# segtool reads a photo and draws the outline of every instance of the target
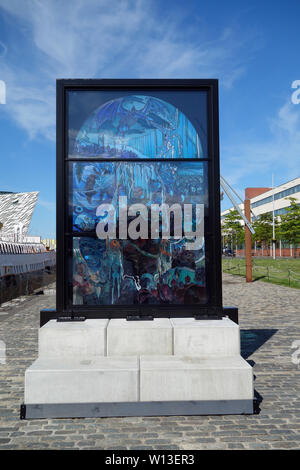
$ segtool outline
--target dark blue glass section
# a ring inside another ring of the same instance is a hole
[[[160,239],[156,240],[125,240],[108,243],[104,240],[76,236],[73,240],[73,305],[123,305],[146,304],[159,305],[170,304],[205,304],[207,300],[207,293],[205,279],[205,267],[204,244],[196,251],[186,251],[182,242],[174,244]]]

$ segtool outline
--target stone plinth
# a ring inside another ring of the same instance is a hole
[[[41,328],[39,334],[39,358],[25,371],[25,404],[29,417],[138,416],[189,414],[229,414],[253,412],[253,377],[252,368],[240,355],[240,333],[238,325],[227,318],[220,320],[196,320],[192,318],[170,319],[157,318],[152,321],[129,321],[125,319],[87,320],[83,322],[63,322],[50,321]]]
[[[128,321],[125,319],[110,319],[107,329],[107,355],[110,356],[132,355],[136,356],[145,355],[173,355],[173,329],[170,320],[166,318],[157,318],[151,321]]]

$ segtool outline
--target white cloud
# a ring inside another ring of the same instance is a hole
[[[1,41],[0,42],[0,57],[4,57],[5,56],[7,52],[7,48],[5,44]]]
[[[244,65],[238,58],[240,49],[246,45],[241,40],[237,41],[234,32],[228,27],[219,33],[219,37],[212,39],[205,37],[200,28],[191,25],[183,30],[182,22],[188,14],[182,6],[181,15],[164,12],[158,11],[156,3],[149,0],[126,0],[122,1],[92,0],[0,0],[0,6],[6,14],[12,15],[20,31],[24,31],[24,49],[27,43],[31,45],[30,51],[24,50],[25,64],[21,65],[12,63],[8,49],[2,62],[1,78],[7,81],[7,103],[6,110],[18,124],[26,130],[31,138],[38,135],[54,141],[55,135],[55,78],[99,77],[103,78],[114,77],[160,78],[219,77],[223,85],[229,87],[244,73]],[[27,71],[32,64],[32,70]]]

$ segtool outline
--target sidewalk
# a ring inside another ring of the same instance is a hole
[[[52,285],[44,295],[24,297],[0,307],[0,339],[6,343],[6,364],[0,364],[0,449],[180,449],[184,450],[205,449],[300,449],[300,365],[292,364],[292,342],[300,339],[300,290],[256,281],[247,285],[244,279],[223,273],[223,306],[239,306],[242,347],[242,354],[254,367],[256,393],[261,400],[259,415],[241,416],[148,417],[43,420],[23,421],[19,420],[19,409],[23,399],[24,372],[37,356],[37,337],[39,325],[39,311],[43,308],[55,307],[55,297]]]

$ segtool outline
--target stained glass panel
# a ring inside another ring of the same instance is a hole
[[[73,303],[100,304],[166,304],[205,303],[206,298],[205,279],[205,249],[203,227],[202,232],[195,235],[196,223],[203,224],[207,206],[207,164],[203,162],[124,162],[78,162],[71,164],[70,176],[73,180],[73,196],[70,200],[69,209],[73,217],[73,230],[78,232],[102,230],[102,239],[88,238],[83,236],[74,238],[73,245],[74,260],[73,267]],[[120,226],[122,204],[126,204],[126,221],[122,236]],[[164,204],[171,209],[165,218],[162,209]],[[185,214],[189,206],[192,210],[190,220]],[[107,210],[108,204],[113,208],[113,214]],[[202,208],[197,216],[196,207]],[[145,232],[141,230],[144,221]],[[156,231],[152,227],[157,222]],[[138,218],[138,223],[131,228]]]
[[[86,102],[82,103],[80,99],[80,93],[72,92],[69,98],[70,104],[69,157],[76,158],[130,159],[149,158],[161,159],[166,158],[207,158],[206,141],[206,95],[202,93],[194,94],[191,109],[197,109],[197,116],[194,122],[184,114],[176,104],[176,99],[173,104],[163,99],[166,95],[158,92],[147,95],[143,94],[128,94],[103,102],[103,96],[94,94],[90,103],[89,92],[85,93]],[[194,127],[199,123],[198,133]],[[199,115],[203,116],[200,124]]]

